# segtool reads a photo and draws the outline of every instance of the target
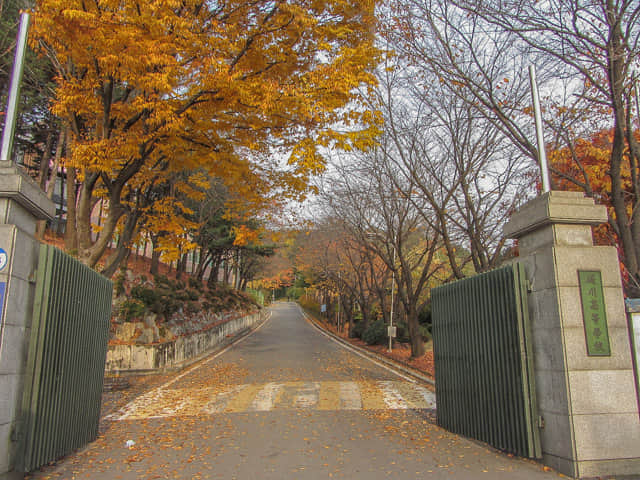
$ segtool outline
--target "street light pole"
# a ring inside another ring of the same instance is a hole
[[[393,265],[392,274],[392,283],[391,300],[390,317],[389,339],[389,346],[388,351],[391,352],[392,350],[393,333],[393,329],[394,325],[393,326],[394,303],[395,281],[395,274],[396,252],[396,247],[394,243]]]

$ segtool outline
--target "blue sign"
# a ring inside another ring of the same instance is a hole
[[[6,289],[6,282],[0,282],[0,318],[2,317],[4,302],[5,293]]]
[[[5,250],[1,248],[0,249],[0,273],[5,268],[8,263],[8,256]]]

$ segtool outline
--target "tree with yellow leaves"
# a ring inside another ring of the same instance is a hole
[[[53,112],[65,121],[72,133],[65,165],[69,178],[76,178],[79,186],[71,192],[67,231],[75,241],[79,259],[91,267],[98,265],[114,235],[132,239],[140,217],[160,208],[168,214],[167,205],[181,194],[198,198],[203,190],[201,175],[192,176],[185,172],[205,171],[206,176],[222,179],[238,196],[257,205],[275,198],[297,198],[308,190],[310,176],[323,170],[324,162],[317,147],[331,145],[347,148],[370,146],[377,128],[365,120],[374,117],[359,106],[356,87],[374,82],[371,72],[377,56],[373,41],[375,1],[367,0],[344,2],[338,0],[252,1],[206,2],[202,0],[38,0],[32,38],[51,59],[57,69],[57,86]],[[99,202],[103,209],[99,236],[92,221]],[[283,170],[278,159],[287,151],[289,166]],[[157,195],[158,188],[169,186],[167,194]],[[105,265],[105,273],[113,273],[113,265]]]

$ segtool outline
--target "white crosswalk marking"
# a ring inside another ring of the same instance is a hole
[[[213,396],[212,400],[205,405],[202,410],[205,414],[212,414],[222,412],[224,411],[227,405],[233,396],[237,394],[248,387],[248,385],[238,385],[231,388],[230,390],[215,394]]]
[[[379,382],[380,387],[383,394],[384,401],[389,409],[405,409],[410,408],[408,404],[404,399],[394,384],[395,382],[385,381],[383,382]]]
[[[336,410],[427,409],[435,407],[435,394],[424,387],[413,383],[400,381],[358,382],[350,381],[340,382],[292,382],[257,384],[231,385],[215,387],[175,389],[171,388],[160,389],[138,398],[122,409],[119,414],[112,417],[118,420],[196,415],[212,415],[248,411],[265,412],[274,410],[297,409]]]
[[[415,388],[417,392],[419,392],[423,399],[424,399],[425,403],[432,405],[434,409],[436,405],[436,398],[435,393],[425,388],[420,386],[416,386]]]
[[[314,406],[317,404],[320,387],[320,383],[305,383],[298,391],[297,395],[295,395],[293,403],[293,408],[309,408]]]
[[[283,386],[284,384],[268,383],[258,392],[254,400],[249,407],[249,410],[256,411],[269,411],[273,409],[274,403],[276,396]]]
[[[357,410],[362,409],[362,402],[361,393],[358,384],[354,382],[340,382],[340,405],[342,409],[347,410]]]

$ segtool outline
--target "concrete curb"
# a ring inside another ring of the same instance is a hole
[[[435,387],[435,380],[421,373],[398,362],[353,344],[325,329],[320,325],[317,319],[300,307],[306,319],[315,327],[331,337],[338,342],[357,351],[363,355],[383,364],[392,369],[397,370],[410,377],[418,381],[426,384]]]

